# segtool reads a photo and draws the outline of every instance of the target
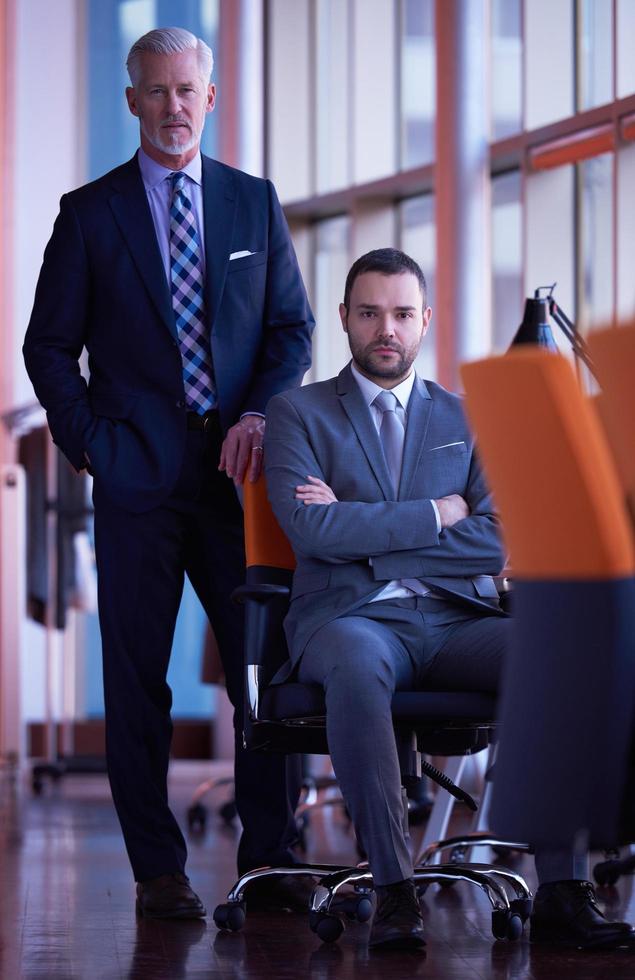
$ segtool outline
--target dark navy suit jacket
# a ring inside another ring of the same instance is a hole
[[[158,505],[169,495],[179,474],[186,439],[186,412],[181,361],[170,294],[136,157],[101,178],[62,197],[59,216],[46,249],[24,347],[26,365],[36,393],[46,410],[53,439],[77,470],[84,466],[87,452],[97,485],[116,505],[139,513]],[[245,411],[263,413],[271,395],[299,384],[310,363],[310,342],[313,320],[287,227],[273,185],[203,156],[203,184],[206,266],[206,304],[221,424],[225,432]],[[89,382],[82,376],[78,362],[84,346],[88,350]],[[229,256],[238,250],[254,253],[231,261]]]

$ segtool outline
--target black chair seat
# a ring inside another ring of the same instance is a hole
[[[491,723],[497,714],[495,697],[477,692],[442,692],[430,691],[395,693],[392,703],[393,719],[398,723],[411,723],[415,729],[438,723],[460,727],[461,723]],[[270,721],[278,721],[319,718],[323,717],[326,712],[323,690],[320,686],[296,683],[269,686],[261,696],[260,719]]]

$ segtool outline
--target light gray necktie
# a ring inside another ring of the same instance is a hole
[[[372,404],[381,410],[382,416],[379,434],[384,454],[391,477],[395,492],[395,497],[398,496],[403,454],[405,431],[404,426],[396,411],[398,400],[392,392],[385,390],[377,394]],[[406,587],[413,593],[423,596],[429,592],[429,588],[416,579],[412,578],[398,579],[399,585]]]
[[[392,480],[395,496],[398,495],[401,471],[405,431],[402,423],[396,412],[398,401],[396,397],[392,392],[384,390],[375,397],[373,404],[382,412],[382,416],[379,434],[384,454]]]

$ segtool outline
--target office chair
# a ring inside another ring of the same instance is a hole
[[[635,534],[635,390],[632,379],[635,375],[635,325],[593,332],[589,339],[589,347],[595,363],[598,379],[602,386],[602,392],[595,400],[599,417],[616,462],[617,471]],[[593,876],[599,885],[614,885],[622,875],[635,872],[635,853],[622,858],[610,858],[596,864],[593,869]],[[633,772],[633,758],[630,771]]]
[[[565,358],[535,349],[522,349],[462,367],[467,404],[488,481],[497,502],[514,573],[514,638],[500,710],[501,732],[491,812],[494,828],[546,849],[611,849],[620,838],[620,820],[635,709],[635,550],[632,530],[614,460],[594,409]]]
[[[235,593],[245,608],[245,704],[244,745],[255,750],[327,755],[324,694],[321,687],[292,681],[272,686],[269,682],[288,657],[283,628],[295,560],[291,547],[276,521],[267,499],[263,476],[256,484],[245,484],[244,502],[247,567],[246,584]],[[445,692],[405,691],[394,695],[392,708],[404,786],[424,773],[475,811],[478,805],[453,780],[422,759],[422,754],[463,756],[484,750],[493,739],[496,702],[490,695],[457,691]],[[322,941],[336,941],[344,927],[342,916],[366,922],[372,914],[372,876],[367,866],[344,867],[322,864],[302,864],[289,867],[256,869],[241,876],[229,892],[227,900],[216,908],[213,919],[218,927],[235,931],[244,925],[249,884],[258,878],[280,875],[308,875],[319,880],[311,900],[309,924]],[[422,865],[415,868],[416,885],[469,881],[483,892],[492,906],[492,933],[497,938],[518,939],[531,909],[531,893],[519,874],[489,865],[464,863],[433,864],[443,846],[456,847],[460,844],[489,843],[490,835],[480,835],[478,840],[455,838],[435,846],[427,841]],[[354,885],[354,894],[342,900],[340,892],[345,885]],[[520,850],[525,845],[498,841],[502,845]]]

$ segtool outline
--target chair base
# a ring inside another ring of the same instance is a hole
[[[344,929],[344,919],[361,922],[368,921],[372,913],[371,893],[373,889],[372,875],[367,866],[342,868],[329,865],[305,864],[286,867],[255,869],[240,877],[228,894],[227,902],[221,904],[214,910],[214,921],[218,928],[237,932],[244,925],[246,914],[246,893],[250,882],[259,878],[283,875],[306,875],[319,879],[311,900],[309,912],[310,929],[324,942],[337,942]],[[495,939],[518,940],[522,934],[524,925],[531,912],[531,893],[523,878],[514,872],[486,864],[463,864],[450,863],[416,867],[413,878],[418,887],[426,887],[434,883],[448,885],[464,880],[479,888],[489,901],[492,909],[492,933]],[[452,846],[463,838],[452,838],[439,844],[439,849]],[[337,896],[341,889],[353,885],[354,896]],[[477,842],[484,846],[487,841],[483,839]]]

